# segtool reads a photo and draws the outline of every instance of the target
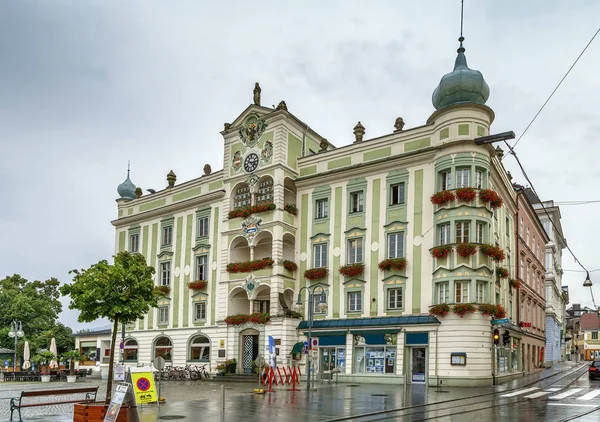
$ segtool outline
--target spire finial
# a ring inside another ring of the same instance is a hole
[[[460,44],[459,49],[456,51],[459,53],[464,53],[465,49],[462,44],[465,38],[463,37],[463,33],[464,13],[464,0],[461,0],[461,9],[460,30],[460,36],[458,40],[459,40]]]
[[[130,173],[130,160],[128,160],[127,176],[129,179]]]

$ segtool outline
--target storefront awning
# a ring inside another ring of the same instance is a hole
[[[347,334],[347,330],[331,331],[314,331],[314,329],[311,333],[312,338],[313,337],[321,337],[340,336],[344,336]],[[304,335],[308,336],[308,331],[304,330]]]
[[[401,328],[392,328],[390,329],[376,329],[368,330],[370,329],[354,330],[350,330],[351,334],[364,336],[367,335],[376,335],[395,334],[399,332]]]
[[[431,315],[422,315],[420,316],[402,316],[382,317],[335,319],[328,319],[313,321],[312,329],[348,329],[355,330],[369,328],[385,329],[386,326],[392,326],[397,327],[411,325],[440,324],[440,321],[435,317]],[[308,321],[305,320],[300,322],[298,329],[305,330],[308,328]]]
[[[291,354],[295,354],[300,353],[303,351],[304,347],[304,343],[302,342],[298,342],[294,344]]]

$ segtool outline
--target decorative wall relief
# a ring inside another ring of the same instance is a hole
[[[264,132],[267,126],[264,122],[258,115],[255,114],[248,117],[245,122],[242,126],[239,132],[239,135],[242,141],[247,148],[251,148],[257,145],[258,141]]]
[[[253,274],[249,274],[246,278],[246,279],[242,285],[242,288],[247,292],[248,298],[249,300],[253,300],[255,296],[256,292],[256,288],[261,284],[261,282],[257,280],[255,280],[255,276]]]
[[[256,237],[260,230],[260,225],[262,222],[262,218],[258,217],[250,216],[245,220],[241,222],[242,230],[242,234],[247,240],[250,247],[254,247],[254,241]]]
[[[262,162],[265,164],[269,163],[273,154],[273,145],[271,141],[266,141],[263,148],[261,152]]]
[[[241,151],[236,151],[232,159],[232,170],[233,168],[234,172],[238,172],[241,169],[242,165]]]

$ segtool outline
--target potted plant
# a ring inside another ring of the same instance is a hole
[[[66,352],[61,355],[61,360],[69,362],[69,373],[67,376],[67,382],[70,383],[76,382],[78,376],[74,374],[74,365],[75,361],[79,361],[83,360],[84,356],[77,350],[71,350]]]
[[[283,263],[283,267],[287,270],[292,272],[296,270],[297,270],[298,267],[296,263],[292,261],[288,260],[284,260]]]
[[[435,258],[439,259],[446,258],[452,250],[453,249],[451,245],[441,245],[443,246],[438,246],[433,248],[430,253]]]
[[[480,251],[485,255],[491,258],[496,262],[499,262],[504,260],[505,259],[505,255],[503,250],[497,246],[488,244],[482,244],[480,247]]]
[[[475,244],[471,243],[461,243],[456,246],[456,250],[458,255],[462,257],[469,257],[475,254],[477,250],[477,248]]]
[[[450,306],[446,303],[442,303],[432,306],[429,311],[430,314],[433,315],[444,317],[447,315],[450,310]]]
[[[502,206],[503,202],[502,198],[494,191],[490,189],[482,189],[479,193],[479,198],[483,203],[488,203],[493,210]]]
[[[509,272],[507,268],[503,267],[497,267],[496,270],[495,269],[497,275],[501,278],[508,278],[509,276]]]
[[[383,271],[387,271],[394,270],[401,271],[405,269],[407,265],[407,262],[405,258],[390,258],[382,261],[378,264],[378,268]]]
[[[431,196],[430,199],[433,204],[440,206],[445,204],[455,199],[455,197],[454,193],[448,190],[443,190],[441,191],[436,193]]]
[[[460,188],[456,190],[455,194],[457,198],[461,201],[466,202],[470,202],[474,200],[477,196],[477,192],[473,188],[467,187],[463,187],[465,188]]]
[[[466,314],[474,313],[476,310],[475,306],[471,304],[456,304],[453,308],[453,312],[460,316],[461,318]]]
[[[197,280],[199,281],[189,282],[188,284],[188,288],[191,290],[203,289],[206,288],[207,284],[207,282],[203,280]]]
[[[53,352],[47,351],[41,351],[31,358],[33,362],[39,365],[41,376],[41,382],[50,382],[50,377],[49,362],[56,359],[56,357]],[[45,370],[43,366],[43,365],[45,365]]]
[[[163,296],[167,296],[170,292],[170,287],[166,285],[162,285],[154,288],[155,290],[158,294],[162,294]]]
[[[225,364],[226,363],[221,363],[216,366],[217,374],[217,376],[224,376],[225,372],[227,368]]]
[[[272,267],[274,263],[273,259],[269,257],[264,258],[251,261],[235,262],[227,264],[226,269],[227,273],[243,273],[257,271],[268,267]]]
[[[510,287],[512,288],[519,289],[521,286],[521,284],[519,280],[517,279],[510,279],[509,282]]]
[[[233,374],[236,372],[237,362],[235,358],[231,359],[229,359],[225,361],[226,371],[224,372],[228,373]]]

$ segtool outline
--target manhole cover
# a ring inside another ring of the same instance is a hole
[[[371,396],[378,397],[386,397],[389,395],[385,394],[371,394]]]
[[[158,417],[158,419],[163,420],[173,420],[182,419],[186,418],[186,416],[178,415],[164,415],[166,416],[162,416]]]
[[[361,385],[355,384],[349,384],[345,386],[349,387],[358,387]]]

